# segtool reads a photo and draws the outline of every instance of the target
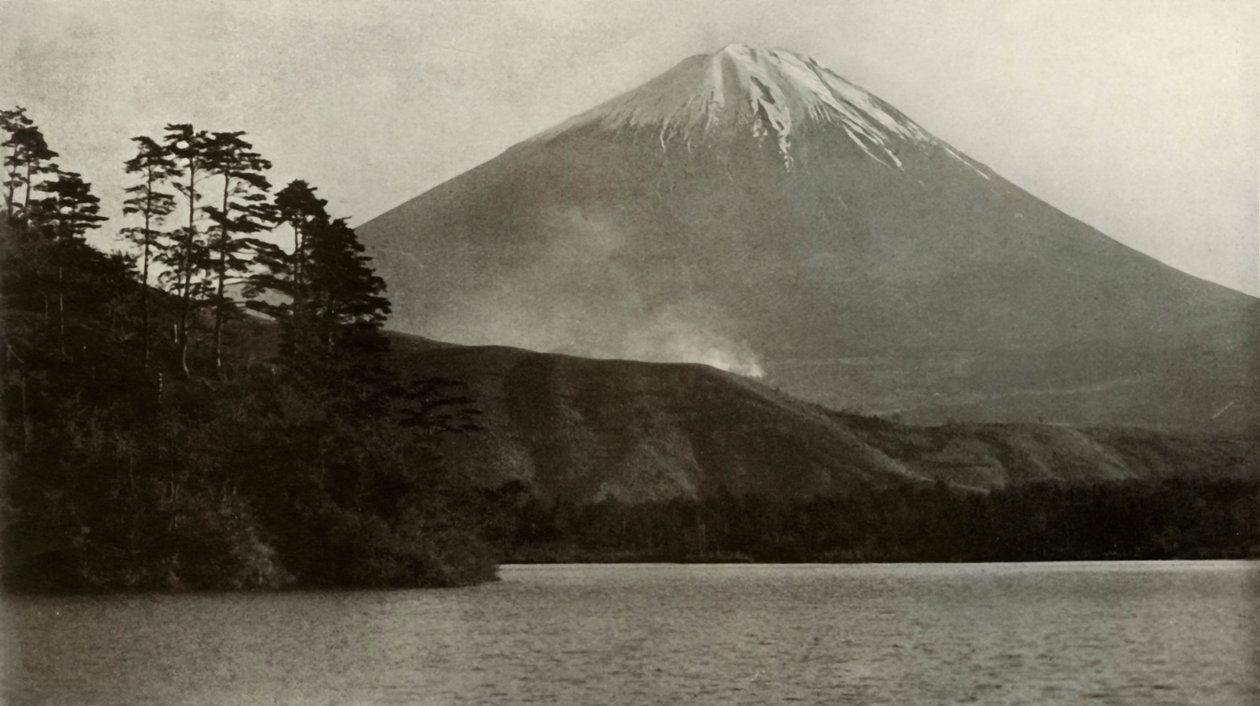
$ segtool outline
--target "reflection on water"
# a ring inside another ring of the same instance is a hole
[[[456,590],[75,598],[6,598],[5,694],[14,703],[238,704],[453,703],[765,703],[769,702],[1259,704],[1260,562],[1136,562],[978,565],[712,566],[653,565],[504,567],[501,583]]]

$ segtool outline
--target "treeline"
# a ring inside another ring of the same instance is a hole
[[[755,496],[716,496],[701,500],[682,500],[630,506],[612,500],[590,505],[543,501],[507,492],[499,501],[510,510],[514,521],[498,529],[510,562],[626,561],[891,562],[961,562],[1200,558],[1260,558],[1260,481],[1243,479],[1189,480],[1171,479],[1156,481],[1120,481],[1091,484],[1039,483],[979,493],[941,485],[862,489],[844,496],[789,500]]]
[[[274,192],[265,174],[271,166],[239,132],[207,132],[186,124],[169,124],[159,137],[135,137],[136,154],[122,166],[131,177],[124,206],[129,252],[104,253],[88,244],[86,234],[105,223],[89,182],[59,166],[43,134],[22,108],[2,111],[5,214],[0,229],[3,264],[3,503],[0,507],[4,586],[15,590],[119,590],[301,586],[402,586],[466,584],[493,578],[496,562],[482,535],[480,495],[446,472],[434,450],[437,435],[476,431],[477,409],[452,380],[402,379],[384,363],[389,342],[380,329],[390,307],[384,286],[345,219],[331,216],[313,186],[299,179]],[[286,233],[284,248],[265,236]]]

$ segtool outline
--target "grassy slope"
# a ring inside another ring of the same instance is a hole
[[[779,497],[841,492],[860,483],[882,486],[904,481],[942,481],[966,487],[991,488],[1040,480],[1092,481],[1131,478],[1260,476],[1260,442],[1239,438],[1163,434],[1137,429],[1072,427],[1038,424],[957,424],[917,426],[833,411],[793,398],[751,380],[703,366],[596,360],[532,352],[504,347],[462,347],[399,336],[393,354],[404,369],[463,380],[484,407],[488,432],[447,441],[444,451],[450,460],[485,486],[520,480],[545,495],[579,502],[614,497],[631,502],[702,496],[726,490],[736,493],[757,492]]]

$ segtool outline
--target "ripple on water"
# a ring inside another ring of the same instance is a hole
[[[657,565],[504,567],[501,583],[459,590],[84,598],[6,598],[9,636],[4,693],[11,702],[180,703],[765,703],[769,702],[942,703],[1070,703],[1080,698],[1123,704],[1195,703],[1260,704],[1260,678],[1255,667],[1260,565],[1254,562],[1145,562],[994,565],[704,566]]]

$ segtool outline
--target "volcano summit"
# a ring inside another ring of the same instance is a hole
[[[545,140],[578,127],[594,124],[607,131],[644,128],[657,131],[661,149],[668,150],[668,143],[681,141],[687,148],[737,138],[742,131],[755,139],[772,138],[789,171],[792,163],[793,124],[802,133],[811,125],[836,125],[866,154],[882,164],[902,166],[890,143],[898,140],[942,145],[898,111],[810,59],[790,52],[764,52],[734,43],[711,56],[695,56],[642,87],[580,115],[535,138]]]
[[[1258,429],[1260,300],[1178,271],[1123,245],[1051,207],[939,139],[883,101],[800,54],[730,45],[713,54],[690,57],[655,79],[511,148],[496,158],[413,199],[358,228],[394,296],[394,328],[461,343],[498,344],[592,356],[704,363],[758,377],[796,395],[836,407],[926,422],[956,419],[1128,424],[1200,430]]]

